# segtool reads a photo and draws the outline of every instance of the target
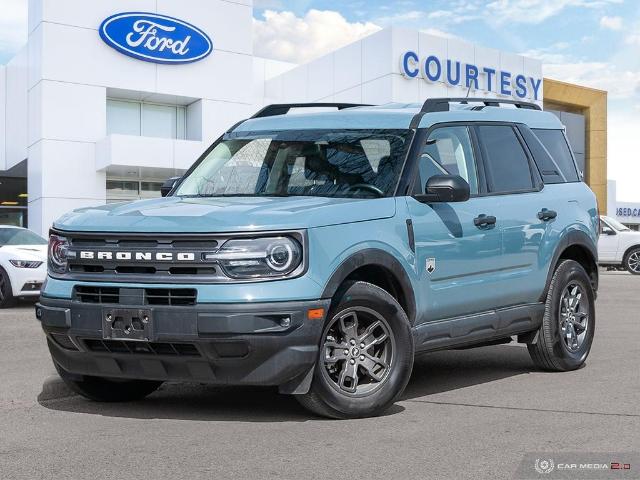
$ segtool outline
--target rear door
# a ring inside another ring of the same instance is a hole
[[[483,173],[477,162],[477,148],[472,127],[460,124],[437,126],[431,131],[423,148],[414,182],[414,194],[423,193],[425,184],[431,176],[441,174],[454,174],[462,176],[470,185],[471,197],[467,202],[422,204],[411,197],[407,197],[407,207],[413,223],[417,269],[421,279],[420,286],[426,309],[420,313],[419,323],[491,310],[496,307],[502,285],[496,279],[495,271],[501,269],[501,233],[495,222],[479,223],[475,219],[500,216],[495,199],[487,197]]]
[[[546,237],[549,223],[554,221],[556,213],[553,205],[542,190],[542,183],[538,172],[521,135],[513,124],[484,124],[475,126],[487,180],[488,196],[496,204],[499,215],[499,226],[502,236],[502,247],[501,270],[494,273],[496,279],[501,285],[497,305],[508,306],[537,302],[546,278],[546,270],[540,258],[540,248]]]

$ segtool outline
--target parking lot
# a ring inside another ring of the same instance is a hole
[[[512,478],[526,452],[640,452],[640,278],[624,273],[602,273],[597,310],[596,339],[586,366],[575,373],[545,373],[534,370],[525,347],[515,344],[429,354],[417,359],[411,381],[401,400],[384,417],[349,421],[331,421],[311,417],[297,402],[270,389],[221,388],[199,385],[167,385],[144,401],[124,404],[96,404],[73,395],[56,379],[42,333],[32,311],[33,305],[25,302],[15,309],[0,311],[0,478],[205,478],[209,479],[322,478]]]

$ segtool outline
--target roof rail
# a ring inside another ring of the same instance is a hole
[[[518,108],[537,110],[541,110],[540,106],[534,103],[510,99],[472,98],[464,98],[435,98],[427,99],[423,105],[421,112],[426,113],[448,111],[450,110],[449,105],[451,103],[460,103],[464,104],[471,103],[482,103],[486,106],[498,107],[502,104],[510,104],[514,105]]]
[[[509,104],[521,109],[537,110],[541,110],[541,107],[535,103],[509,99],[489,98],[444,97],[442,98],[430,98],[425,101],[419,113],[415,115],[410,124],[410,128],[417,128],[423,115],[427,113],[442,112],[450,111],[450,103],[459,103],[463,104],[474,103],[480,103],[484,105],[478,109],[486,107],[500,107],[501,104]]]
[[[290,103],[286,104],[273,104],[266,106],[249,118],[260,118],[286,114],[293,108],[304,108],[327,107],[334,107],[340,110],[347,108],[366,106],[372,106],[368,104],[342,103]]]

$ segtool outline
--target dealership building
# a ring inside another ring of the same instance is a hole
[[[44,235],[54,220],[70,209],[111,202],[158,196],[162,180],[183,173],[211,142],[237,121],[252,115],[265,104],[296,102],[341,102],[373,104],[422,102],[429,97],[496,97],[534,102],[555,113],[565,125],[579,165],[603,208],[607,203],[606,158],[606,92],[543,78],[544,66],[538,60],[465,42],[456,38],[442,38],[415,30],[386,28],[301,66],[253,56],[253,0],[128,0],[31,0],[29,4],[28,43],[6,66],[0,66],[0,223],[23,225]]]

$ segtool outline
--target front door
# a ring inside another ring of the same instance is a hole
[[[600,235],[598,241],[598,260],[603,263],[616,261],[619,245],[619,236],[614,228],[601,218],[600,223]]]
[[[426,310],[419,312],[418,323],[470,314],[495,309],[501,286],[496,280],[495,272],[502,268],[501,252],[500,213],[494,198],[479,195],[485,190],[483,178],[477,167],[475,149],[470,129],[466,126],[455,125],[436,128],[430,133],[419,161],[419,171],[415,182],[414,193],[423,193],[426,182],[431,176],[439,174],[453,174],[462,176],[470,185],[471,197],[467,202],[423,204],[407,196],[407,206],[413,223],[416,253],[416,263],[420,277],[421,293],[425,299]]]

